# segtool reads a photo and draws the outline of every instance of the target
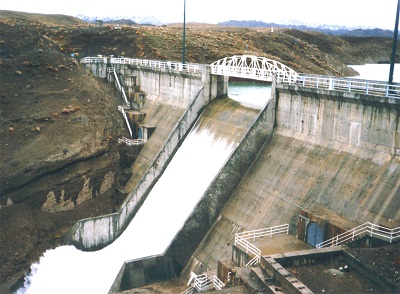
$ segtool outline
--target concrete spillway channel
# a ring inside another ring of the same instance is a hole
[[[145,257],[165,254],[173,259],[178,268],[182,268],[219,213],[224,203],[236,186],[261,147],[271,132],[272,127],[268,128],[265,122],[260,123],[260,118],[267,116],[270,107],[260,109],[246,107],[229,98],[215,99],[205,110],[183,143],[127,228],[117,240],[102,250],[91,252],[81,252],[73,246],[63,246],[46,252],[38,264],[33,264],[31,275],[26,278],[25,289],[21,289],[21,293],[107,293],[117,277],[121,283],[121,267],[127,261]],[[125,288],[136,286],[125,281]],[[115,286],[114,290],[120,291],[121,287]]]

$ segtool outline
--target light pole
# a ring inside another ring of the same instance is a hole
[[[186,0],[184,0],[184,13],[183,28],[183,32],[182,49],[182,63],[185,64],[186,46]]]
[[[389,75],[389,79],[388,83],[391,84],[393,84],[393,80],[394,66],[396,54],[397,40],[398,33],[399,19],[400,4],[400,0],[398,0],[397,6],[396,17],[394,33],[392,51],[391,58]]]

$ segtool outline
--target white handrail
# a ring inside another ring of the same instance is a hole
[[[199,275],[194,278],[194,288],[199,292],[207,291],[212,289],[221,290],[225,285],[217,276],[213,275],[212,277],[208,278],[206,273]],[[186,292],[186,291],[190,291],[190,288],[184,292],[181,294],[192,293],[190,292]]]
[[[129,139],[125,137],[121,138],[118,138],[118,143],[124,143],[129,146],[136,146],[145,144],[148,141],[144,139]]]
[[[272,235],[284,233],[289,234],[289,224],[283,224],[285,225],[280,225],[261,229],[248,231],[244,231],[240,233],[235,233],[235,245],[237,244],[246,250],[246,253],[250,253],[255,256],[246,264],[246,266],[250,265],[254,265],[259,263],[261,259],[261,250],[259,249],[248,241],[246,240],[251,240],[256,241],[254,239],[268,236],[272,237]]]
[[[127,98],[124,88],[121,85],[119,81],[119,79],[116,72],[114,68],[108,68],[108,71],[114,73],[115,82],[116,82],[118,90],[122,95],[124,99],[127,106],[130,107],[130,103]]]
[[[390,244],[394,240],[400,237],[400,227],[395,228],[391,229],[378,225],[367,222],[332,238],[316,245],[316,248],[321,248],[331,246],[337,246],[345,243],[350,241],[354,241],[356,236],[365,234],[369,234],[371,237],[375,235],[389,240]]]
[[[100,63],[121,64],[134,65],[134,66],[147,68],[155,70],[166,71],[173,71],[182,72],[201,75],[202,73],[202,69],[204,65],[198,64],[189,63],[185,63],[166,61],[162,61],[142,59],[132,58],[117,58],[113,57],[109,58],[103,57],[86,57],[80,60],[81,63]]]
[[[253,241],[257,238],[268,236],[272,237],[272,235],[284,233],[288,234],[289,230],[289,224],[283,224],[285,225],[280,225],[256,230],[244,231],[235,235],[239,236],[244,239],[253,239]]]
[[[201,74],[203,65],[197,64],[176,62],[151,60],[131,58],[110,58],[110,64],[126,64],[133,65],[139,67],[143,67],[161,71],[174,71],[190,73],[195,74]]]
[[[122,114],[126,122],[131,138],[132,136],[132,132],[128,118],[125,111],[124,107],[118,106],[118,112],[119,110]]]
[[[192,286],[190,287],[184,291],[180,293],[183,294],[191,294],[195,292],[195,288]]]
[[[393,98],[400,98],[400,84],[390,84],[385,82],[348,78],[341,78],[325,76],[311,75],[299,74],[295,80],[289,78],[282,74],[278,74],[276,79],[277,83],[283,84],[284,83],[303,87],[350,92],[355,92],[369,95],[375,95]]]

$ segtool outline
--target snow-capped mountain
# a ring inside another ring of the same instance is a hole
[[[97,20],[103,20],[104,22],[109,21],[125,19],[130,20],[138,24],[147,24],[158,25],[162,25],[163,23],[162,21],[154,17],[150,16],[87,16],[80,14],[76,16],[76,17],[85,21],[93,23]]]

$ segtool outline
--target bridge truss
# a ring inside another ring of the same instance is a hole
[[[295,81],[297,77],[297,72],[285,65],[277,61],[264,57],[259,57],[252,55],[235,55],[231,57],[226,57],[215,62],[210,65],[212,74],[257,80],[268,81],[272,81],[272,77],[275,73],[281,77],[290,80]]]

